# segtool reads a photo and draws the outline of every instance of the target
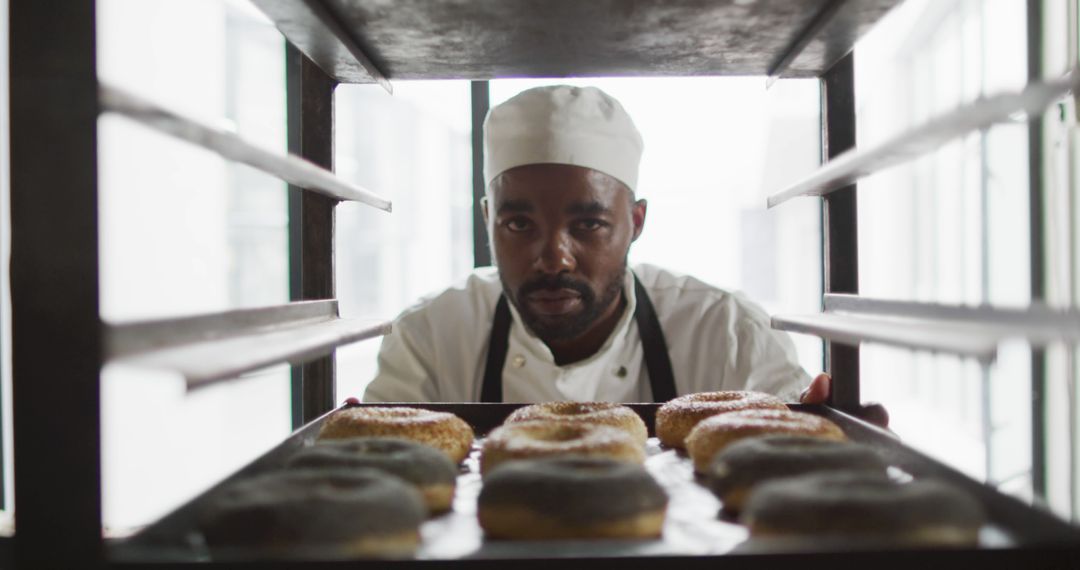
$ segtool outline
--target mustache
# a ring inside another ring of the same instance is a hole
[[[542,276],[526,282],[519,288],[518,293],[519,298],[523,297],[535,291],[548,290],[569,289],[578,292],[584,300],[589,300],[592,296],[592,292],[585,283],[572,278],[564,273],[552,276]]]

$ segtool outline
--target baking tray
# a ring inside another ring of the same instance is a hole
[[[706,488],[695,482],[689,458],[680,452],[663,448],[650,436],[645,466],[669,492],[670,499],[663,539],[643,541],[574,541],[542,542],[485,541],[475,516],[476,499],[480,486],[476,447],[462,466],[453,512],[427,521],[420,530],[424,541],[414,560],[400,562],[420,563],[452,560],[460,562],[535,561],[558,559],[698,563],[723,557],[726,568],[738,561],[763,563],[794,555],[780,543],[750,543],[745,528],[718,516],[720,503]],[[894,476],[945,480],[967,490],[985,506],[989,523],[981,530],[978,550],[888,551],[887,547],[853,552],[851,543],[816,543],[815,554],[842,553],[846,561],[868,556],[896,562],[917,553],[932,554],[936,559],[964,556],[974,561],[993,553],[995,561],[1004,562],[1002,555],[1051,554],[1056,562],[1080,563],[1080,529],[1000,492],[906,446],[892,434],[827,406],[796,404],[790,408],[819,415],[838,423],[851,440],[868,443],[880,450],[896,470]],[[196,526],[197,515],[215,492],[239,479],[283,467],[296,451],[312,443],[328,414],[299,429],[279,445],[206,492],[131,537],[106,543],[111,561],[135,561],[192,562],[210,560]],[[427,404],[378,404],[396,406],[409,406],[454,413],[473,426],[478,438],[500,425],[513,410],[526,404],[435,403]],[[652,436],[657,404],[626,404],[643,418]],[[805,555],[807,545],[798,546]]]

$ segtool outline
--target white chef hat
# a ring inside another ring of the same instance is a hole
[[[583,166],[608,174],[622,182],[633,191],[637,188],[639,163],[643,149],[643,141],[631,118],[618,101],[598,88],[557,85],[528,89],[490,110],[484,122],[485,183],[489,185],[499,174],[515,167],[530,164],[553,163]]]

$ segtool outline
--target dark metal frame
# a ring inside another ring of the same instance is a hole
[[[1028,127],[1029,209],[1031,298],[1033,303],[1045,301],[1047,293],[1045,275],[1046,260],[1043,222],[1045,213],[1044,147],[1044,134],[1043,115],[1029,118]],[[1046,413],[1047,351],[1043,348],[1033,348],[1031,352],[1032,424],[1031,436],[1032,454],[1031,476],[1033,492],[1038,501],[1045,501],[1047,488]],[[1043,75],[1042,54],[1043,26],[1042,0],[1027,0],[1027,78],[1029,83],[1041,80]]]
[[[824,294],[841,293],[858,294],[857,193],[853,184],[824,196],[822,213]],[[822,158],[825,162],[856,146],[856,136],[854,90],[854,51],[841,59],[822,76]],[[856,412],[860,406],[859,347],[824,340],[825,369],[832,375],[832,391],[829,403],[838,409],[848,412]]]
[[[290,294],[293,300],[333,299],[335,295],[334,252],[334,208],[338,202],[334,199],[290,187],[289,196],[290,274]],[[290,44],[286,45],[286,71],[288,142],[289,151],[333,171],[334,93],[337,82]],[[293,427],[309,422],[335,407],[335,353],[293,368]]]
[[[483,126],[485,118],[490,107],[490,85],[488,81],[471,81],[471,116],[472,170],[473,216],[473,241],[474,267],[492,266],[491,251],[488,245],[487,231],[482,212],[482,201],[485,196],[486,188],[484,170],[484,151]]]
[[[99,312],[97,152],[98,92],[94,1],[51,3],[15,0],[9,3],[10,56],[11,220],[11,269],[15,498],[18,505],[16,555],[20,567],[72,568],[98,564],[102,557],[99,375],[102,364],[103,335]]]

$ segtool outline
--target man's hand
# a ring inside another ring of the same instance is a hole
[[[807,404],[823,404],[827,402],[831,394],[831,378],[828,374],[822,373],[815,377],[810,384],[800,395],[800,402]],[[888,428],[889,418],[887,411],[880,403],[869,403],[860,406],[860,410],[853,414],[861,419],[883,428]]]

